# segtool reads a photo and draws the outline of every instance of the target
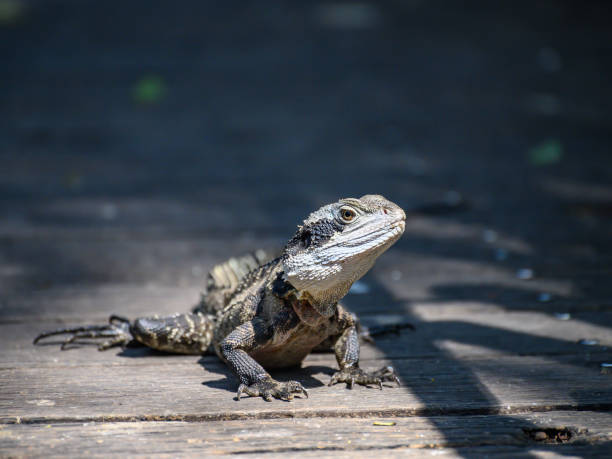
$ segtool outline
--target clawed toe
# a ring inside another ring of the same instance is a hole
[[[61,350],[67,350],[71,344],[76,344],[82,339],[95,339],[106,338],[107,340],[98,345],[98,350],[105,350],[115,346],[128,344],[134,339],[129,331],[129,320],[116,316],[111,316],[108,325],[94,325],[60,329],[41,333],[32,341],[35,345],[41,340],[48,337],[66,334],[70,334],[63,342],[60,347]]]
[[[395,372],[394,368],[392,366],[384,367],[377,371],[372,373],[372,375],[379,378],[381,383],[385,381],[391,382],[392,381],[396,383],[399,387],[401,385],[400,381],[398,377]],[[382,383],[381,386],[382,389]]]

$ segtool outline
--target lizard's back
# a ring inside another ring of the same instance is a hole
[[[273,252],[261,249],[238,257],[233,257],[228,260],[213,267],[208,275],[206,290],[202,295],[201,299],[198,305],[194,308],[193,312],[200,312],[204,314],[215,315],[226,306],[236,291],[241,285],[243,279],[251,272],[257,268],[264,265],[273,259],[275,255]]]

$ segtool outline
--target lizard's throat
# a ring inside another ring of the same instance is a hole
[[[299,267],[302,269],[290,270],[285,270],[285,278],[297,291],[297,297],[306,300],[324,316],[329,316],[334,313],[336,304],[347,294],[353,283],[364,275],[371,267],[376,259],[364,260],[359,264],[358,269],[347,270],[346,267],[339,264],[333,264],[325,266],[319,265],[315,270],[307,270],[307,263]]]

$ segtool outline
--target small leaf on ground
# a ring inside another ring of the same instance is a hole
[[[529,152],[529,159],[530,163],[537,166],[553,164],[559,162],[563,155],[563,145],[558,139],[549,139],[533,147]]]
[[[0,0],[0,25],[9,25],[17,23],[24,15],[26,7],[23,1],[19,0]]]
[[[165,84],[163,80],[160,76],[152,75],[148,75],[140,79],[135,85],[133,89],[133,97],[138,103],[149,104],[157,103],[163,99],[165,92]]]

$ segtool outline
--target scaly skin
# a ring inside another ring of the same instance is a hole
[[[379,195],[366,195],[359,199],[349,198],[325,206],[311,214],[276,259],[261,251],[219,264],[210,272],[206,293],[193,312],[161,318],[156,316],[130,321],[113,316],[108,326],[93,326],[59,330],[40,334],[34,342],[48,336],[64,333],[70,333],[63,346],[84,338],[108,338],[98,347],[103,350],[115,345],[136,343],[167,352],[198,354],[212,350],[234,371],[240,382],[237,395],[259,396],[268,401],[274,398],[290,400],[297,394],[309,395],[302,385],[297,381],[277,382],[264,369],[299,365],[311,351],[323,345],[332,345],[339,367],[328,385],[344,382],[351,388],[354,384],[382,386],[385,381],[399,381],[392,367],[386,367],[374,372],[367,372],[359,368],[359,337],[357,320],[338,303],[353,283],[369,270],[377,258],[395,242],[404,231],[405,215],[401,208]]]

